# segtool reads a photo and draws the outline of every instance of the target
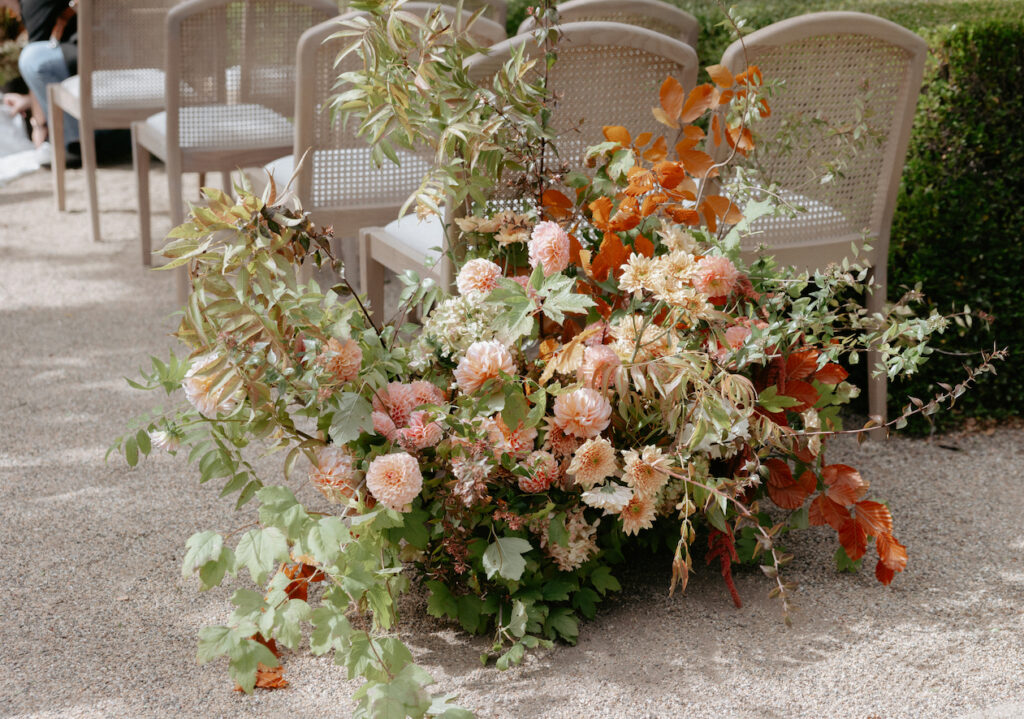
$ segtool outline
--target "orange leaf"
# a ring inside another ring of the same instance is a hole
[[[624,189],[625,194],[632,196],[641,196],[653,190],[655,181],[654,175],[651,171],[639,166],[634,166],[627,172],[628,186]]]
[[[855,561],[860,559],[865,555],[867,548],[867,535],[861,526],[856,522],[852,520],[847,520],[839,530],[839,540],[847,555],[850,559]]]
[[[731,87],[734,83],[734,77],[727,67],[719,64],[710,66],[706,68],[709,76],[718,86],[725,88]]]
[[[631,138],[630,134],[626,128],[621,126],[603,126],[603,134],[606,139],[611,142],[616,142],[625,148],[631,146]]]
[[[673,221],[690,226],[696,226],[700,224],[700,216],[698,212],[692,209],[686,208],[679,205],[669,205],[664,208],[665,211]]]
[[[542,204],[544,208],[551,217],[555,219],[560,219],[569,216],[572,212],[574,204],[571,200],[560,191],[552,189],[544,190],[542,197]]]
[[[667,155],[667,144],[664,137],[660,136],[649,149],[643,152],[643,158],[649,162],[659,162],[665,159]]]
[[[690,123],[703,115],[705,111],[716,104],[718,99],[718,91],[712,84],[704,84],[696,87],[688,94],[686,102],[683,106],[680,118],[683,123]]]
[[[868,535],[877,537],[884,533],[892,533],[893,523],[890,511],[885,505],[872,501],[859,501],[854,506],[855,519]]]
[[[591,269],[595,278],[600,282],[604,282],[613,271],[617,276],[622,264],[628,259],[629,253],[623,244],[621,239],[617,234],[610,232],[605,232],[599,251],[592,261]]]
[[[705,201],[701,203],[698,209],[703,214],[709,231],[713,233],[717,231],[717,218],[715,213],[709,204]]]
[[[729,103],[735,96],[734,91],[730,90],[725,90],[720,94],[719,101],[719,105],[725,105]]]
[[[776,458],[770,458],[764,464],[769,468],[769,477],[768,482],[769,486],[783,487],[795,482],[792,472],[788,464],[783,460]]]
[[[770,497],[775,504],[782,509],[793,510],[800,508],[802,506],[809,495],[800,484],[794,482],[788,485],[780,487],[768,485],[767,490]]]
[[[638,234],[633,241],[633,247],[635,252],[649,258],[653,257],[655,248],[652,242],[645,236]]]
[[[607,230],[612,206],[612,199],[606,196],[602,196],[589,204],[589,208],[592,214],[592,222],[599,230]]]
[[[654,165],[652,170],[659,184],[666,189],[672,189],[679,185],[686,177],[686,172],[685,168],[681,163],[669,161],[662,161]]]
[[[619,232],[631,230],[641,223],[640,209],[638,201],[635,197],[627,197],[620,203],[616,212],[612,217],[609,223],[609,227],[612,231]]]
[[[896,572],[903,571],[906,565],[908,556],[905,546],[896,540],[891,534],[884,533],[876,536],[876,548],[881,562],[888,568]]]
[[[695,150],[685,150],[679,153],[680,160],[683,164],[687,172],[694,177],[703,179],[709,177],[715,177],[718,173],[713,158],[708,154],[704,152]]]
[[[817,366],[817,361],[818,351],[812,348],[791,353],[786,359],[785,372],[787,378],[797,380],[803,380],[815,373]]]
[[[835,385],[844,380],[848,377],[848,372],[838,364],[834,363],[829,363],[815,372],[815,379],[825,384]]]
[[[808,494],[813,493],[817,488],[817,476],[810,470],[805,470],[796,481],[801,485]]]
[[[795,399],[801,403],[788,409],[788,411],[799,413],[805,411],[814,405],[819,400],[819,395],[812,385],[802,380],[788,380],[785,385],[785,390],[779,393]]]
[[[753,139],[749,129],[737,127],[729,127],[726,132],[726,139],[729,145],[736,148],[738,152],[744,155],[753,148]]]
[[[721,123],[718,114],[712,115],[712,123],[711,121],[713,136],[713,141],[716,146],[721,145],[722,143]]]
[[[570,263],[575,266],[581,266],[581,257],[582,247],[575,235],[569,235],[570,247]]]
[[[649,132],[643,132],[634,139],[634,143],[638,148],[647,145],[651,140],[653,135]]]
[[[836,503],[824,494],[818,494],[810,506],[808,514],[809,524],[816,526],[827,524],[838,532],[850,518],[849,512],[841,505]]]
[[[824,467],[822,476],[827,488],[826,492],[829,498],[844,507],[849,507],[862,497],[868,487],[857,470],[845,464],[835,464]]]
[[[660,193],[652,193],[645,196],[642,202],[640,213],[642,217],[647,217],[655,212],[662,203],[666,202],[668,198],[666,194],[658,192]]]
[[[763,98],[758,101],[758,113],[761,118],[768,118],[771,114],[771,109],[765,98]]]
[[[887,567],[880,559],[876,564],[875,573],[876,579],[884,585],[888,586],[892,581],[895,575],[895,572]]]
[[[742,214],[737,206],[725,197],[717,195],[710,195],[705,200],[719,218],[727,224],[734,224],[742,218]]]
[[[684,94],[684,90],[680,83],[673,77],[667,77],[661,86],[659,95],[660,99],[661,108],[673,127],[678,127],[678,121],[683,108]]]
[[[684,139],[677,143],[675,147],[677,153],[682,153],[683,151],[690,150],[701,140],[706,136],[701,128],[694,125],[688,125],[683,129]]]
[[[736,84],[748,84],[761,85],[763,77],[759,68],[755,65],[750,65],[746,70],[735,77]]]

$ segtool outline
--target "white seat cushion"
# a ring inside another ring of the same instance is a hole
[[[273,178],[275,184],[279,190],[284,188],[292,177],[295,167],[294,155],[287,155],[271,162],[264,166],[264,170]]]
[[[444,228],[441,218],[436,215],[430,215],[421,220],[414,214],[408,214],[388,224],[385,229],[393,244],[415,250],[429,259],[436,261],[440,255],[440,250],[445,244]]]
[[[293,126],[286,118],[266,106],[251,104],[233,105],[206,105],[182,107],[179,111],[179,131],[182,148],[195,149],[227,150],[237,148],[266,148],[292,145]],[[166,112],[161,112],[147,118],[146,123],[158,132],[166,136]]]
[[[153,68],[93,71],[92,76],[92,84],[93,106],[98,109],[118,109],[149,108],[158,109],[164,107],[165,77],[163,71]],[[61,84],[67,92],[78,97],[80,93],[80,77],[76,75],[63,80]]]

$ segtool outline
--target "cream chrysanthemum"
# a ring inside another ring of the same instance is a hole
[[[367,488],[375,499],[388,508],[401,512],[408,511],[412,501],[419,493],[422,487],[423,479],[418,462],[414,457],[404,452],[378,456],[372,461],[366,473]]]
[[[673,224],[665,224],[658,232],[666,246],[672,251],[679,251],[689,253],[693,253],[697,246],[696,240],[691,233]]]
[[[616,471],[615,451],[610,442],[606,439],[598,437],[587,440],[576,452],[568,468],[568,473],[574,476],[575,483],[588,490],[601,482]]]
[[[546,277],[565,269],[568,265],[570,257],[570,241],[566,232],[555,222],[545,221],[537,224],[534,228],[528,245],[529,263],[534,269],[541,263]]]
[[[669,457],[664,455],[658,447],[652,446],[645,446],[640,453],[635,450],[623,450],[624,470],[624,479],[635,491],[638,496],[651,497],[658,492],[667,481],[671,467],[671,461]]]
[[[181,384],[186,398],[203,416],[213,418],[217,416],[218,412],[229,413],[238,406],[234,395],[239,383],[228,368],[213,372],[207,372],[220,361],[220,356],[212,352],[194,359]]]
[[[588,388],[582,388],[558,396],[554,403],[554,423],[568,434],[584,439],[597,436],[609,425],[611,416],[611,406],[607,399],[598,391]]]
[[[519,476],[518,481],[519,488],[523,491],[529,493],[535,493],[545,491],[558,479],[560,474],[558,463],[549,452],[537,450],[531,453],[523,464],[532,474],[528,477]]]
[[[638,534],[641,529],[646,529],[652,527],[655,514],[655,505],[650,498],[635,494],[625,507],[621,511],[620,516],[622,520],[624,533],[628,535]]]
[[[317,464],[310,469],[309,476],[310,481],[331,503],[342,503],[353,496],[359,484],[359,474],[354,467],[354,456],[346,450],[332,445],[320,449],[317,453]]]
[[[604,510],[604,514],[619,514],[626,505],[632,500],[634,493],[632,489],[616,483],[610,483],[582,493],[581,500],[589,506]]]
[[[338,382],[345,383],[356,379],[361,366],[362,356],[362,351],[358,343],[352,339],[341,341],[335,338],[330,338],[316,361],[333,375]]]
[[[180,446],[182,437],[177,431],[169,430],[155,430],[147,432],[152,446],[168,452],[175,452]]]
[[[655,286],[655,276],[658,271],[657,261],[640,254],[632,253],[625,264],[621,265],[622,272],[619,282],[619,288],[624,291],[639,295],[646,291],[652,291]]]
[[[708,297],[722,297],[728,295],[736,285],[740,277],[740,273],[728,258],[720,256],[705,256],[698,261],[694,278],[694,286]]]
[[[617,353],[610,347],[606,345],[599,345],[585,347],[581,365],[577,373],[577,378],[587,387],[597,390],[604,390],[611,382],[614,374],[621,365],[621,361]]]
[[[474,294],[478,296],[488,294],[497,287],[498,281],[502,274],[501,267],[494,262],[478,257],[467,262],[458,273],[456,283],[459,293],[464,296]]]
[[[516,367],[510,352],[504,345],[496,341],[473,342],[453,373],[459,388],[464,394],[471,394],[482,386],[486,381],[498,377],[500,373],[514,374]]]

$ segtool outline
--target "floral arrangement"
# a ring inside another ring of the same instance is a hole
[[[672,541],[669,590],[686,589],[695,543],[704,543],[738,606],[730,571],[735,562],[759,564],[786,613],[794,585],[784,578],[786,532],[826,524],[836,534],[839,566],[854,570],[871,554],[877,580],[888,585],[908,562],[889,510],[854,467],[827,461],[827,436],[842,430],[839,409],[858,393],[843,367],[871,349],[890,376],[912,371],[928,355],[927,337],[946,328],[944,317],[915,318],[902,302],[884,316],[870,316],[855,300],[868,271],[845,263],[808,276],[775,266],[769,257],[747,265],[739,254],[739,240],[768,204],[738,205],[710,191],[721,168],[708,152],[712,142],[743,156],[753,145],[750,121],[770,108],[754,94],[761,78],[755,67],[736,77],[714,66],[711,83],[688,92],[666,79],[655,114],[673,133],[673,142],[611,126],[589,156],[590,172],[570,173],[542,186],[520,211],[480,212],[456,220],[461,247],[454,289],[408,278],[401,311],[417,310],[421,327],[381,322],[381,308],[365,307],[330,250],[330,236],[269,192],[262,199],[244,191],[236,200],[213,189],[162,251],[172,267],[188,264],[194,287],[176,335],[188,346],[188,357],[156,360],[137,388],[182,391],[188,404],[144,418],[139,429],[117,441],[131,465],[155,447],[188,453],[204,481],[218,478],[242,506],[256,499],[258,522],[233,532],[202,531],[188,540],[183,572],[197,575],[204,591],[246,570],[254,583],[236,590],[229,624],[201,630],[199,659],[228,656],[231,675],[242,689],[283,686],[280,652],[307,643],[366,681],[356,696],[360,716],[470,717],[449,698],[429,695],[430,679],[395,633],[398,596],[415,576],[429,593],[427,612],[494,639],[489,655],[501,669],[521,661],[526,650],[574,641],[603,598],[620,589],[614,568],[639,550]],[[301,265],[331,265],[342,279],[329,290],[298,279]],[[260,479],[253,448],[282,453],[280,476]],[[295,493],[310,482],[323,501],[303,504]]]

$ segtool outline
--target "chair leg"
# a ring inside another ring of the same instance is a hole
[[[372,228],[361,230],[359,237],[360,271],[361,292],[365,295],[371,311],[380,323],[384,320],[384,288],[385,270],[384,266],[374,260],[372,253]]]
[[[232,197],[234,193],[233,189],[232,174],[230,171],[222,171],[221,173],[222,187],[223,191]]]
[[[88,211],[93,242],[101,242],[100,222],[97,185],[97,164],[95,136],[92,126],[80,121],[80,143],[88,197]]]
[[[149,151],[138,142],[137,135],[137,126],[133,123],[131,130],[133,164],[136,178],[142,259],[143,266],[149,267],[152,263],[151,230],[151,214],[149,191],[149,180],[150,158]]]
[[[52,172],[57,210],[63,212],[66,208],[65,172],[66,168],[66,154],[64,142],[64,113],[62,108],[57,105],[55,98],[55,87],[47,85],[48,119],[52,157]]]
[[[198,196],[201,200],[202,196],[202,192],[201,191],[204,186],[206,186],[206,173],[201,171],[198,175],[198,184],[199,192]]]

